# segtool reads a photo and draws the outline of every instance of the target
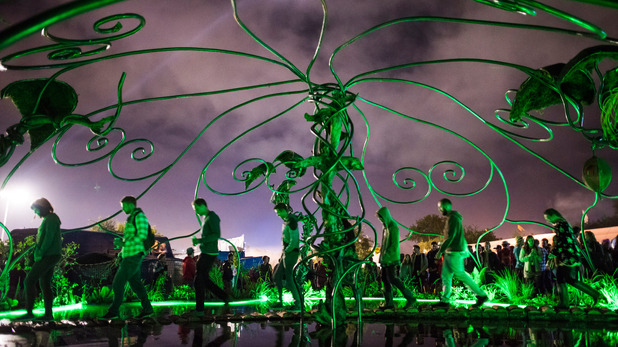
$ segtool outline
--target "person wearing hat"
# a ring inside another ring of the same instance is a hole
[[[504,268],[508,269],[512,269],[514,264],[513,264],[512,260],[513,258],[513,254],[507,241],[503,241],[499,251],[497,251],[498,256]]]

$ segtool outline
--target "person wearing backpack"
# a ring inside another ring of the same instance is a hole
[[[142,306],[142,311],[136,318],[141,319],[152,315],[154,312],[141,277],[141,265],[146,252],[145,244],[151,229],[147,218],[142,210],[136,207],[137,201],[133,196],[125,196],[121,201],[122,209],[128,216],[125,225],[124,236],[114,239],[114,244],[117,248],[121,248],[120,255],[122,259],[113,281],[112,286],[114,294],[113,301],[107,312],[102,318],[107,319],[119,318],[119,309],[124,299],[124,293],[127,282],[140,301]]]

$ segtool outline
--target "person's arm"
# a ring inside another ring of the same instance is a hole
[[[519,253],[522,256],[517,257],[518,260],[519,258],[519,262],[529,262],[534,252],[532,250],[528,255],[524,255],[523,248],[522,248]]]

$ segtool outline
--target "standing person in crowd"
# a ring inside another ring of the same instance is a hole
[[[453,276],[455,276],[472,290],[476,294],[477,298],[476,302],[472,307],[481,307],[489,299],[487,295],[464,270],[464,259],[470,255],[464,235],[464,231],[462,221],[462,217],[459,212],[452,210],[452,202],[448,199],[442,199],[438,204],[438,209],[446,219],[444,232],[445,240],[436,255],[437,258],[444,254],[442,273],[441,275],[443,288],[442,296],[437,306],[449,306]]]
[[[400,251],[399,228],[391,216],[389,209],[386,207],[381,207],[377,212],[377,216],[383,225],[382,242],[379,261],[382,267],[382,280],[384,287],[384,291],[385,303],[382,309],[393,309],[394,305],[392,287],[393,285],[400,290],[403,295],[407,300],[404,309],[407,309],[416,305],[416,299],[411,292],[400,279],[396,273],[396,268],[400,263]]]
[[[544,217],[548,223],[552,223],[555,234],[553,246],[549,256],[550,260],[555,262],[557,274],[557,289],[559,297],[559,301],[558,308],[568,308],[570,303],[568,290],[566,286],[568,284],[589,295],[593,298],[593,307],[597,303],[600,297],[600,293],[588,285],[578,279],[581,254],[573,230],[569,224],[557,210],[551,208],[544,211]]]
[[[363,264],[363,271],[364,283],[363,288],[366,288],[375,282],[379,282],[380,281],[378,268],[376,263],[374,262],[372,257],[367,258],[367,263]]]
[[[468,257],[464,259],[464,269],[467,273],[471,274],[477,266],[476,263],[475,258],[475,254],[472,246],[468,246],[468,252],[471,256]]]
[[[54,297],[51,285],[55,266],[60,261],[61,257],[62,240],[60,228],[61,221],[58,216],[54,213],[54,209],[48,200],[44,198],[40,198],[32,203],[31,208],[37,216],[43,219],[37,231],[34,252],[34,263],[27,275],[24,283],[25,293],[26,313],[17,319],[21,321],[29,321],[33,320],[42,321],[53,321],[53,312],[52,310]],[[36,318],[33,313],[36,284],[38,280],[43,296],[45,311],[44,316]]]
[[[513,263],[514,257],[513,253],[511,250],[510,245],[507,241],[503,241],[500,250],[498,251],[498,255],[502,264],[505,269],[511,270],[513,269],[515,264]]]
[[[540,284],[539,282],[541,270],[540,262],[541,264],[542,258],[539,248],[535,243],[535,238],[531,235],[527,235],[524,245],[520,254],[520,261],[524,263],[523,272],[523,276],[525,281],[530,284],[534,284],[535,291],[536,293],[540,292]]]
[[[601,245],[597,240],[595,234],[588,230],[584,232],[585,242],[585,246],[590,259],[594,268],[595,269],[590,268],[590,264],[586,261],[584,263],[584,267],[588,272],[591,276],[594,272],[608,273],[609,267],[610,264],[607,263],[605,258],[604,251]]]
[[[230,252],[228,255],[227,260],[223,262],[221,269],[222,273],[222,278],[224,286],[224,291],[231,297],[232,292],[235,266],[234,265],[234,253]]]
[[[326,268],[322,261],[318,260],[314,265],[314,267],[316,286],[317,290],[320,290],[325,287],[325,286],[327,282],[327,273]]]
[[[411,257],[411,264],[412,282],[414,286],[418,292],[422,292],[425,283],[427,278],[427,273],[428,263],[427,256],[423,253],[421,253],[419,245],[413,245],[413,253]]]
[[[548,253],[549,253],[551,249],[551,245],[550,245],[548,240],[547,238],[543,238],[541,241],[541,247],[548,251]]]
[[[491,243],[487,241],[483,250],[481,254],[481,259],[482,265],[492,271],[496,272],[502,270],[503,266],[501,261],[496,253],[492,251],[491,247]],[[486,272],[486,277],[488,274]]]
[[[612,255],[612,250],[609,239],[605,239],[601,242],[601,246],[603,251],[604,261],[606,268],[606,273],[611,275],[612,274],[613,274],[615,270],[614,263]]]
[[[121,200],[121,204],[123,212],[128,215],[125,225],[124,233],[123,237],[114,239],[114,244],[117,248],[121,248],[120,255],[122,259],[113,281],[112,286],[114,294],[113,301],[103,319],[111,319],[119,317],[119,309],[124,299],[124,293],[127,282],[140,301],[142,306],[142,312],[135,318],[144,318],[150,316],[154,312],[141,277],[141,265],[146,252],[144,241],[147,239],[149,230],[149,223],[143,211],[137,207],[137,200],[131,196],[126,196]]]
[[[427,252],[428,270],[428,274],[427,283],[425,291],[427,293],[435,293],[438,286],[436,282],[440,280],[440,269],[437,262],[436,255],[439,250],[438,244],[434,241],[435,242],[431,242],[431,249]]]
[[[282,239],[283,249],[277,269],[273,275],[276,283],[279,295],[279,303],[283,306],[283,281],[285,277],[287,289],[291,291],[294,302],[293,310],[297,311],[301,310],[302,303],[296,282],[294,280],[294,275],[293,270],[298,260],[300,252],[300,245],[298,225],[298,220],[285,203],[279,203],[274,206],[275,213],[283,220]]]
[[[552,247],[547,238],[543,238],[541,241],[541,246],[547,253],[545,264],[545,271],[541,274],[543,283],[545,288],[547,288],[547,293],[551,295],[555,282],[555,267],[550,269],[549,262],[549,256]]]
[[[538,250],[541,258],[540,263],[540,273],[538,281],[538,288],[540,293],[546,295],[552,293],[551,280],[550,276],[548,281],[545,277],[549,275],[548,270],[547,264],[549,252],[542,247],[540,247],[540,242],[535,238],[534,245]]]
[[[399,277],[404,283],[411,280],[412,276],[412,262],[411,257],[409,254],[405,254],[399,270]]]
[[[201,198],[196,198],[192,204],[193,208],[197,215],[202,218],[201,234],[201,238],[193,237],[193,244],[194,246],[199,244],[201,252],[200,256],[196,264],[196,275],[194,283],[196,304],[195,315],[199,317],[204,315],[204,310],[205,290],[207,289],[224,302],[227,309],[229,302],[229,297],[225,292],[210,279],[210,272],[217,257],[219,252],[218,245],[218,241],[221,236],[220,223],[220,219],[216,213],[208,208],[206,201]]]
[[[513,253],[515,261],[514,268],[515,272],[519,279],[523,279],[523,269],[524,265],[522,261],[521,260],[522,250],[524,245],[524,241],[522,237],[520,236],[516,236],[515,238],[515,242],[516,244],[513,250]]]
[[[272,282],[273,270],[272,265],[268,262],[270,262],[270,258],[266,255],[265,254],[262,258],[262,262],[263,263],[258,266],[258,272],[259,276],[263,281],[268,282]]]
[[[192,289],[194,285],[194,281],[196,273],[196,262],[194,256],[194,249],[190,246],[186,251],[187,256],[183,259],[182,268],[182,276],[183,284],[189,285]]]

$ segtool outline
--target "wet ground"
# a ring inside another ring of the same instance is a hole
[[[198,346],[427,346],[618,346],[618,323],[591,320],[537,319],[503,319],[470,317],[448,318],[458,312],[432,312],[436,317],[429,317],[429,308],[409,311],[367,312],[362,322],[352,318],[340,323],[334,331],[331,326],[318,324],[309,313],[302,315],[290,312],[270,311],[258,313],[255,306],[234,306],[226,313],[221,306],[210,307],[205,318],[193,318],[184,314],[193,309],[192,305],[157,306],[155,317],[137,321],[131,317],[139,312],[139,304],[123,305],[122,319],[103,321],[98,319],[107,309],[103,306],[89,306],[55,313],[56,321],[51,323],[14,323],[4,316],[0,324],[0,346],[163,346],[167,347],[187,345]]]

